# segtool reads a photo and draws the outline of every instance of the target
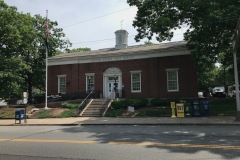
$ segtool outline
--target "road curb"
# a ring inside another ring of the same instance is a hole
[[[102,125],[103,126],[110,125],[108,126],[113,125],[111,126],[118,125],[146,125],[144,126],[150,125],[154,126],[155,125],[176,125],[174,126],[183,125],[192,125],[199,126],[216,125],[229,125],[227,126],[232,125],[230,126],[236,125],[240,125],[240,124],[230,123],[138,123],[140,124],[134,123],[108,123],[110,124],[102,123],[81,123],[77,124],[8,124],[4,125],[0,124],[0,126],[95,126],[100,125],[98,126]]]

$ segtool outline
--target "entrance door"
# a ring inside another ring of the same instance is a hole
[[[118,90],[118,84],[119,84],[117,81],[115,85],[115,82],[110,82],[112,81],[108,82],[107,89],[108,94],[107,92],[108,97],[115,98],[115,90],[114,90],[116,86],[116,93]]]
[[[117,97],[115,97],[114,87],[116,86],[116,92],[117,92],[116,96],[119,98],[121,98],[122,92],[122,73],[120,69],[114,67],[110,67],[105,70],[103,74],[103,96],[104,98],[108,98],[112,99]]]

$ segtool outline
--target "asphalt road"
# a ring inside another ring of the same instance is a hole
[[[209,125],[181,125],[161,125],[153,126],[145,125],[141,126],[135,125],[91,125],[89,126],[5,126],[0,127],[0,159],[9,160],[41,160],[66,160],[70,159],[83,160],[169,160],[221,160],[225,159],[236,160],[240,160],[240,129],[238,125],[215,125],[217,126]]]

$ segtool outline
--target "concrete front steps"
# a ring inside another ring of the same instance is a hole
[[[110,104],[111,100],[105,99],[92,99],[80,114],[81,117],[100,117],[104,116],[105,113]]]

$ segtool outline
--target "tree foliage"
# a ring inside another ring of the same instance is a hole
[[[84,48],[78,48],[70,49],[66,52],[70,53],[77,52],[82,52],[91,51],[91,48],[86,48],[88,47]]]
[[[1,25],[0,30],[0,55],[1,59],[0,68],[0,92],[1,98],[9,98],[19,96],[21,96],[21,92],[28,91],[30,100],[31,100],[32,88],[38,88],[44,90],[45,86],[45,62],[46,56],[45,31],[44,26],[46,19],[38,15],[32,16],[28,14],[19,13],[16,7],[9,6],[0,0],[0,21]],[[61,28],[57,28],[57,22],[49,21],[49,27],[51,30],[51,34],[49,38],[49,45],[48,56],[54,56],[58,49],[63,50],[67,49],[67,45],[71,45],[69,41],[65,38],[65,34],[63,33]]]
[[[173,30],[184,27],[188,27],[188,30],[184,34],[184,39],[187,41],[189,49],[191,49],[196,63],[198,73],[199,85],[202,86],[206,86],[208,82],[202,78],[207,78],[205,72],[210,73],[215,67],[214,63],[219,62],[223,64],[227,68],[232,67],[233,61],[231,50],[232,46],[232,37],[238,21],[240,10],[240,1],[236,0],[128,0],[128,3],[132,6],[136,6],[138,9],[137,15],[132,25],[137,29],[138,33],[135,38],[136,42],[146,37],[150,39],[155,35],[157,40],[160,41],[170,40],[174,35]],[[219,61],[220,54],[223,58]]]
[[[152,43],[152,42],[148,40],[149,41],[145,41],[144,44],[147,45],[153,45],[155,43]]]

